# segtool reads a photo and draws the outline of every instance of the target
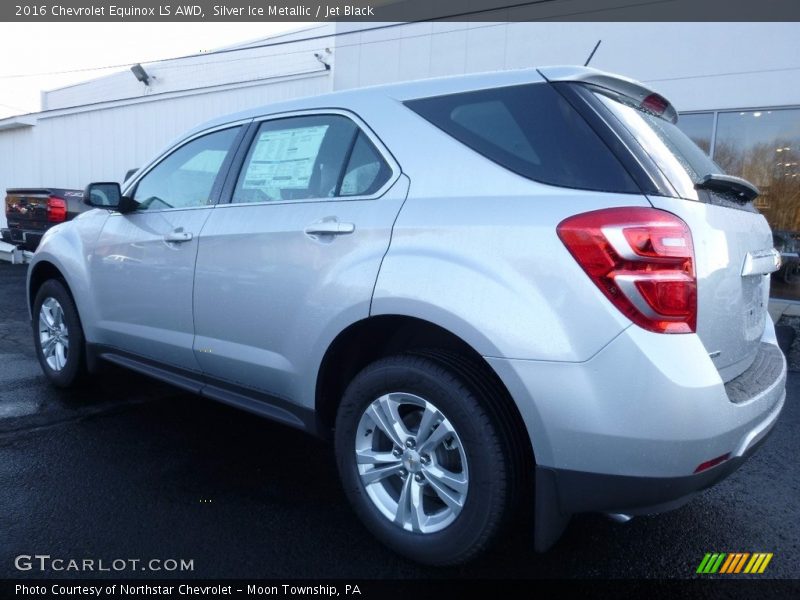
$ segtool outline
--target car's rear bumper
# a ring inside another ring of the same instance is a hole
[[[554,363],[487,358],[506,384],[526,421],[537,463],[536,485],[536,548],[544,549],[555,541],[572,513],[589,512],[640,514],[658,512],[677,507],[699,491],[718,482],[742,464],[773,428],[785,403],[786,361],[776,342],[772,322],[768,321],[758,355],[750,368],[737,378],[724,384],[697,335],[655,335],[634,327],[627,329],[590,360],[582,363]],[[698,471],[702,464],[719,458],[719,465]]]
[[[719,464],[701,472],[675,477],[650,477],[600,474],[542,467],[537,467],[540,471],[549,473],[557,487],[561,509],[568,514],[589,511],[597,511],[635,515],[656,513],[678,507],[696,493],[714,485],[739,468],[750,455],[762,444],[774,427],[785,401],[785,392],[775,407],[753,431],[754,435],[737,453]]]
[[[698,493],[718,483],[736,470],[761,446],[773,429],[785,401],[785,392],[779,403],[758,428],[750,443],[738,454],[713,467],[701,472],[677,477],[650,477],[615,475],[575,471],[537,466],[535,476],[536,495],[534,545],[537,551],[545,551],[556,542],[573,514],[584,512],[602,512],[617,515],[632,516],[657,513],[675,509],[689,501]]]
[[[25,250],[35,251],[45,233],[41,231],[34,231],[12,228],[4,228],[0,230],[0,237],[2,241],[19,247]]]
[[[726,454],[735,456],[751,443],[751,437],[782,400],[785,392],[786,362],[778,347],[771,322],[761,344],[760,355],[749,369],[731,382],[723,383],[706,350],[696,335],[668,335],[649,333],[634,326],[623,332],[590,360],[579,363],[553,362],[487,358],[509,390],[525,420],[538,465],[573,471],[644,477],[679,477],[693,473],[700,464]]]

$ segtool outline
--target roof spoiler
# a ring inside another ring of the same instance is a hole
[[[580,82],[598,86],[634,100],[637,104],[657,113],[663,118],[673,123],[677,122],[678,115],[676,110],[666,98],[632,79],[587,67],[566,66],[541,67],[537,71],[549,82],[563,81]]]

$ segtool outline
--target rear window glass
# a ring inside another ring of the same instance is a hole
[[[639,192],[636,185],[613,154],[577,112],[548,84],[541,83],[490,89],[408,101],[405,105],[451,136],[492,161],[528,179],[563,187],[629,193]]]
[[[661,170],[668,178],[680,196],[686,198],[696,198],[697,194],[694,187],[705,175],[715,173],[725,173],[705,152],[676,125],[634,104],[633,100],[607,92],[596,91],[595,95],[608,107],[653,159]]]

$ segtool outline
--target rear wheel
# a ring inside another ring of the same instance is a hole
[[[85,373],[85,361],[84,357],[85,343],[82,329],[76,308],[69,293],[60,281],[52,279],[45,282],[38,291],[33,305],[33,337],[38,360],[45,374],[54,385],[64,388],[70,387],[78,383]]]
[[[358,515],[373,534],[394,550],[412,559],[429,564],[456,564],[470,560],[487,547],[500,531],[509,513],[514,456],[507,452],[498,426],[479,391],[455,369],[431,356],[417,355],[400,355],[377,361],[358,374],[347,388],[338,412],[335,438],[337,459],[344,488]]]

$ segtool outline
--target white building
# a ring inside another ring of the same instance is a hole
[[[81,188],[90,181],[121,180],[126,170],[138,166],[183,131],[207,119],[243,108],[301,96],[381,83],[454,74],[555,64],[583,64],[598,40],[603,40],[590,66],[620,73],[649,83],[683,112],[709,112],[683,119],[693,138],[710,150],[724,141],[744,144],[771,143],[771,138],[780,138],[787,178],[795,173],[800,134],[800,23],[463,23],[381,24],[336,24],[314,25],[304,30],[236,47],[227,52],[142,65],[152,78],[149,87],[138,81],[129,70],[80,84],[43,93],[42,112],[0,120],[0,188],[45,186]]]

